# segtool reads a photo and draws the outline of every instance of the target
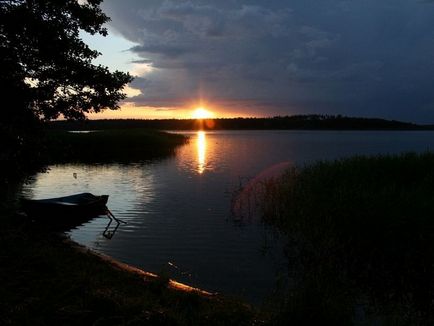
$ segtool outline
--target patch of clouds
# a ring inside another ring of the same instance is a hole
[[[142,91],[139,89],[134,88],[128,85],[123,88],[123,92],[126,94],[127,98],[130,98],[138,96],[142,94]]]
[[[318,1],[308,0],[272,0],[268,1],[252,0],[163,0],[124,0],[105,0],[102,7],[111,18],[110,27],[134,44],[130,51],[140,58],[134,60],[136,77],[131,86],[142,93],[127,99],[138,106],[155,107],[182,107],[203,97],[216,105],[225,105],[241,112],[251,111],[263,116],[296,113],[338,113],[352,115],[374,115],[408,119],[414,121],[429,119],[434,123],[434,113],[426,109],[434,99],[430,92],[434,74],[434,7],[426,4],[431,1],[401,0],[367,1],[331,0]]]

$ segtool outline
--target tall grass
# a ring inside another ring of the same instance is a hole
[[[261,205],[263,220],[274,225],[287,234],[289,241],[287,248],[289,271],[294,284],[287,294],[280,312],[282,319],[301,323],[307,321],[328,320],[336,324],[349,324],[357,319],[384,321],[407,324],[432,323],[434,319],[434,153],[406,154],[398,156],[358,157],[330,162],[321,162],[300,168],[291,168],[279,179],[265,183]]]
[[[86,133],[73,133],[65,131],[59,131],[51,130],[47,132],[45,143],[47,147],[46,151],[48,158],[46,160],[52,163],[75,162],[107,163],[110,162],[134,162],[158,158],[174,154],[176,147],[184,143],[188,140],[185,136],[177,134],[171,134],[159,131],[136,129],[125,130],[122,129],[118,130],[104,130]]]

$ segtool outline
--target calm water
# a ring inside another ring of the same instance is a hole
[[[307,131],[222,131],[218,132],[187,132],[191,137],[190,143],[179,148],[175,157],[152,163],[121,165],[60,165],[51,167],[50,172],[37,175],[32,183],[25,186],[24,195],[31,198],[45,198],[83,192],[110,195],[108,206],[115,215],[129,224],[120,226],[113,238],[109,240],[101,236],[108,221],[104,218],[96,219],[69,232],[73,240],[127,263],[137,266],[149,271],[166,273],[180,281],[209,290],[243,297],[253,302],[260,302],[271,293],[279,275],[285,272],[285,261],[282,251],[284,240],[258,222],[238,223],[231,218],[231,198],[239,183],[252,178],[283,162],[290,164],[302,164],[320,159],[333,159],[359,154],[397,153],[405,151],[423,151],[434,149],[434,132],[355,132]]]

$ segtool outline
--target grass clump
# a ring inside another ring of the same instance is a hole
[[[51,130],[47,131],[45,144],[46,144],[47,161],[51,163],[78,162],[90,163],[131,162],[144,161],[163,157],[174,154],[176,147],[187,142],[188,137],[178,134],[172,134],[154,130],[134,129],[121,129],[117,130],[103,130],[85,133],[72,133],[67,131]]]
[[[395,156],[357,157],[330,162],[320,162],[300,168],[296,167],[290,169],[279,179],[266,182],[261,205],[264,221],[273,224],[288,235],[289,241],[287,248],[290,275],[294,282],[286,296],[280,312],[282,320],[302,323],[328,320],[334,324],[350,324],[356,321],[389,322],[396,324],[431,324],[434,320],[434,153],[396,155]]]

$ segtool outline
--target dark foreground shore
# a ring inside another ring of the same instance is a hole
[[[250,325],[255,323],[256,317],[251,307],[242,303],[209,295],[200,291],[179,285],[162,276],[156,277],[119,263],[76,246],[62,236],[40,232],[23,217],[3,209],[1,216],[8,223],[3,223],[0,232],[0,257],[1,261],[0,276],[2,283],[0,290],[0,325]]]

